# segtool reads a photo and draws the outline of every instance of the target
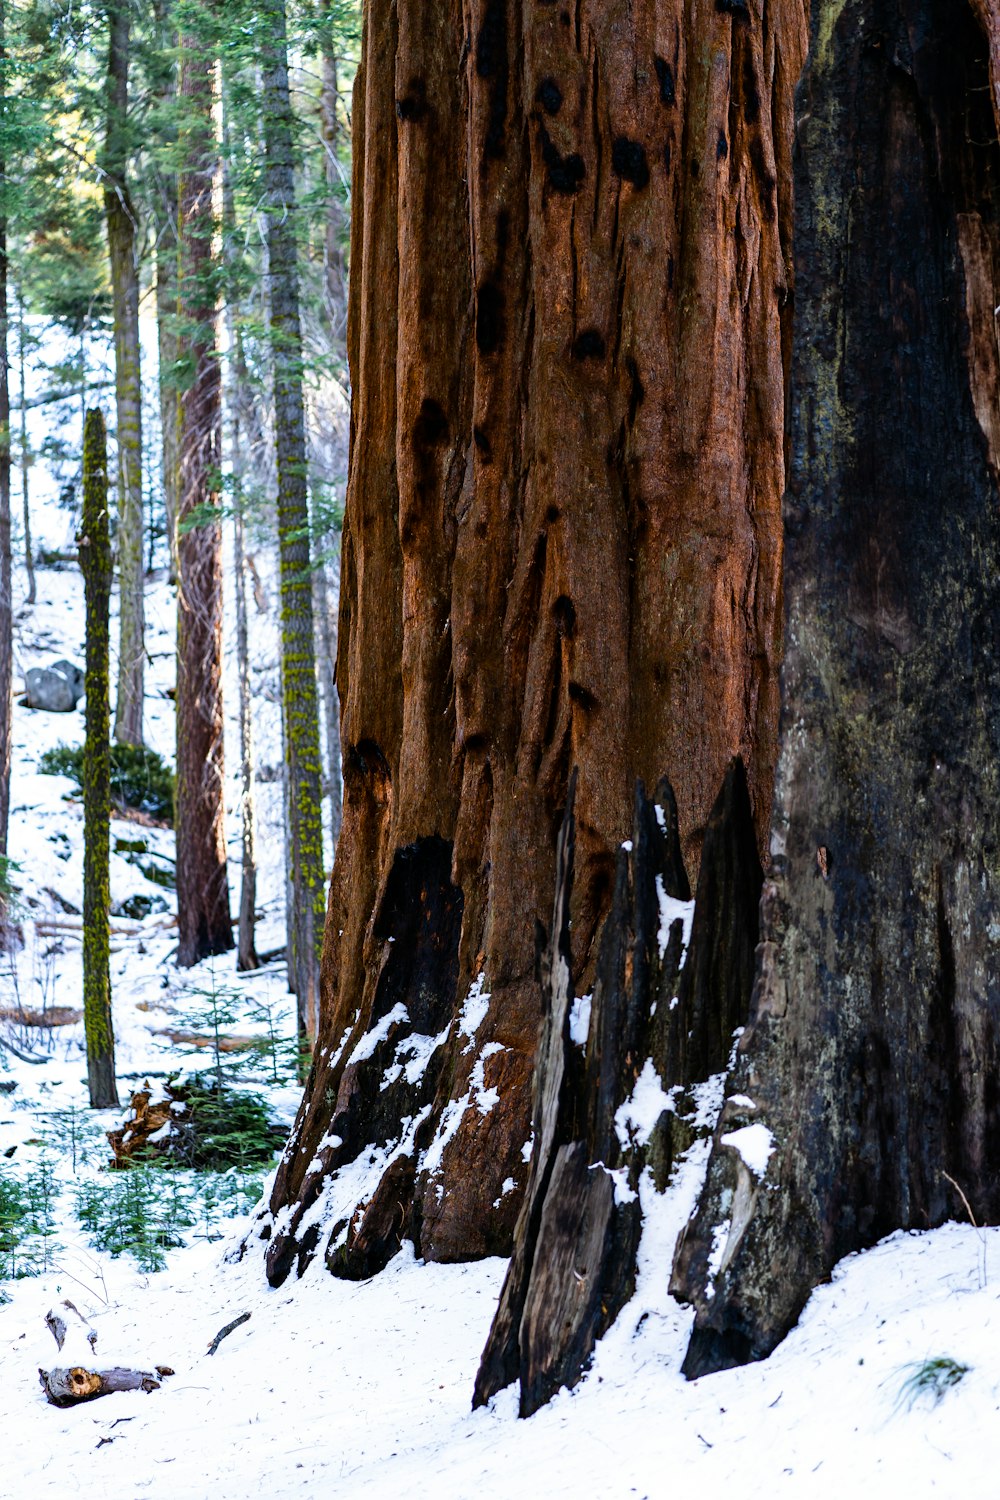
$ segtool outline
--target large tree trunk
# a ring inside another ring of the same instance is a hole
[[[264,176],[267,205],[268,284],[273,373],[278,522],[281,590],[282,698],[287,786],[287,862],[291,887],[288,938],[288,977],[297,1001],[300,1040],[311,1044],[317,1034],[319,1014],[319,979],[324,908],[322,798],[302,372],[303,359],[295,233],[295,192],[284,0],[270,0],[263,12],[269,34],[262,65],[262,125],[265,149]]]
[[[106,437],[103,415],[96,408],[88,413],[84,433],[83,468],[83,507],[79,544],[86,599],[86,638],[84,780],[83,1000],[90,1105],[98,1109],[118,1105],[109,961],[110,853],[109,617],[113,569],[109,530]]]
[[[759,842],[766,840],[775,753],[779,646],[784,375],[790,289],[792,97],[806,43],[802,0],[778,0],[763,17],[741,1],[664,9],[647,0],[582,0],[575,10],[502,0],[416,5],[370,0],[354,103],[355,168],[349,339],[354,398],[338,653],[345,777],[344,821],[327,913],[320,1037],[307,1094],[274,1187],[272,1209],[290,1208],[268,1250],[275,1282],[322,1245],[338,1274],[369,1274],[410,1234],[426,1258],[443,1260],[508,1251],[525,1180],[532,1072],[541,1005],[533,929],[552,914],[556,840],[571,766],[579,766],[570,966],[577,991],[590,985],[620,842],[631,832],[634,779],[673,779],[688,867],[696,868],[707,818],[733,755],[742,755]],[[365,1151],[372,1165],[337,1176]]]
[[[145,650],[144,631],[143,513],[139,315],[139,281],[136,248],[136,217],[127,182],[127,132],[130,20],[127,0],[116,0],[109,11],[108,111],[105,156],[105,204],[111,277],[115,349],[118,488],[119,661],[114,736],[119,742],[142,746]]]
[[[182,169],[179,193],[181,250],[180,315],[192,367],[181,398],[177,709],[177,831],[178,963],[187,966],[232,947],[226,856],[223,747],[221,526],[217,516],[221,447],[221,379],[216,334],[213,186],[219,158],[213,118],[215,64],[205,41],[190,34],[181,37],[180,95],[184,112],[181,125]]]
[[[795,183],[797,280],[786,535],[787,652],[772,851],[751,1023],[742,1039],[700,1206],[680,1245],[673,1285],[698,1311],[685,1368],[690,1376],[768,1354],[839,1258],[898,1228],[926,1228],[970,1209],[979,1223],[1000,1220],[1000,1106],[995,1082],[1000,1061],[1000,852],[995,838],[1000,791],[1000,369],[995,318],[1000,296],[1000,150],[991,100],[999,82],[1000,26],[995,5],[917,0],[814,0],[811,56],[800,97]],[[750,1123],[770,1131],[774,1149],[762,1181],[725,1136]],[[710,1276],[712,1242],[725,1248]]]

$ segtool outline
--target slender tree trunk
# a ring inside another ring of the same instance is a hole
[[[791,384],[786,588],[788,624],[771,876],[765,887],[754,1003],[718,1127],[703,1198],[679,1248],[673,1287],[697,1308],[685,1370],[692,1376],[768,1354],[839,1258],[901,1228],[926,1228],[966,1213],[963,1193],[978,1223],[1000,1223],[1000,853],[995,834],[1000,794],[1000,370],[995,317],[1000,298],[1000,150],[995,113],[1000,17],[995,6],[928,0],[813,0],[811,58],[800,90],[795,184],[797,299]],[[749,1172],[725,1137],[749,1123],[770,1133],[773,1150],[763,1179]]]
[[[269,36],[262,67],[262,116],[265,148],[264,175],[267,209],[268,279],[273,370],[282,628],[282,696],[287,774],[288,862],[292,889],[288,947],[288,979],[297,998],[300,1037],[311,1044],[318,1028],[320,962],[324,908],[321,775],[311,570],[298,276],[295,237],[295,193],[284,1],[271,0],[265,11]]]
[[[254,781],[254,754],[246,592],[243,499],[239,476],[242,454],[239,439],[239,417],[234,409],[232,424],[234,495],[234,558],[237,628],[237,654],[240,700],[241,790],[241,849],[242,853],[237,966],[240,971],[254,970],[259,966],[254,935],[256,892],[256,819]]]
[[[244,464],[241,417],[246,399],[246,370],[241,331],[236,326],[233,301],[236,289],[229,285],[226,297],[227,338],[229,349],[229,401],[230,458],[232,486],[237,665],[239,685],[241,769],[241,880],[236,967],[241,971],[255,970],[259,965],[255,947],[256,861],[256,827],[253,726],[247,610],[243,474]],[[223,222],[224,254],[230,255],[235,229],[235,214],[229,163],[228,111],[223,107]]]
[[[105,153],[105,209],[109,247],[115,348],[118,485],[119,663],[114,735],[120,743],[143,745],[144,638],[143,510],[138,268],[136,246],[136,218],[127,182],[128,149],[127,136],[130,18],[127,0],[114,0],[109,12],[108,108]]]
[[[29,479],[31,456],[29,446],[27,418],[26,383],[26,330],[23,298],[19,294],[18,301],[20,421],[20,449],[25,563],[28,583],[27,605],[32,605],[36,602],[37,594],[31,531],[29,490]]]
[[[8,186],[6,144],[0,147],[0,857],[7,857],[10,801],[10,782],[12,738],[13,646],[13,621],[10,484],[11,475],[8,328],[8,307],[7,200]],[[0,110],[6,107],[8,58],[6,49],[5,0],[0,0]]]
[[[339,705],[335,677],[336,655],[336,630],[329,598],[327,562],[324,557],[314,567],[314,604],[316,620],[318,676],[325,734],[324,739],[326,754],[325,776],[326,792],[329,802],[332,844],[334,855],[342,822],[342,772],[339,724]]]
[[[271,1198],[274,1211],[289,1207],[267,1249],[274,1282],[317,1250],[339,1274],[369,1274],[410,1234],[424,1258],[445,1260],[509,1251],[527,1174],[531,1084],[542,1003],[533,932],[552,917],[557,841],[571,767],[579,767],[570,962],[575,994],[590,991],[622,841],[631,837],[636,777],[653,787],[665,771],[676,789],[683,857],[696,869],[711,812],[734,756],[742,757],[758,850],[766,851],[778,714],[785,376],[790,321],[792,100],[806,45],[803,0],[757,5],[707,4],[666,11],[652,0],[580,0],[574,11],[518,0],[406,5],[370,0],[355,91],[349,341],[353,390],[352,445],[343,547],[338,662],[344,748],[344,820],[328,904],[321,1025],[314,1074]],[[325,1245],[308,1208],[343,1164],[358,1172],[366,1152],[371,1164]],[[410,1033],[449,1036],[418,1081],[380,1082]]]
[[[89,411],[84,431],[82,524],[79,543],[86,598],[86,635],[84,788],[83,994],[89,1095],[92,1108],[110,1108],[118,1105],[109,961],[110,767],[109,714],[109,612],[113,570],[109,528],[106,435],[102,413],[96,409]]]
[[[178,963],[184,967],[232,947],[226,855],[223,752],[221,528],[217,515],[221,449],[221,378],[216,336],[217,306],[213,195],[218,156],[213,113],[215,67],[210,47],[200,38],[188,33],[181,37],[180,87],[182,171],[179,190],[181,247],[179,300],[181,325],[193,368],[181,397],[177,705],[177,829]]]
[[[334,338],[339,345],[344,336],[347,312],[345,267],[341,241],[343,230],[343,215],[340,202],[341,172],[338,155],[340,128],[338,117],[339,92],[333,30],[331,25],[325,34],[321,54],[321,88],[320,97],[321,123],[327,200],[324,242],[324,269],[327,309]]]
[[[179,506],[180,454],[179,444],[181,393],[176,367],[179,354],[177,334],[178,318],[178,207],[177,178],[169,166],[160,173],[157,235],[155,256],[161,450],[161,469],[171,575],[177,576],[177,519]],[[176,66],[169,54],[177,43],[176,33],[169,23],[167,7],[161,0],[154,5],[160,49],[160,75],[156,91],[168,123],[164,128],[168,146],[177,136],[168,118],[176,107],[177,85]]]

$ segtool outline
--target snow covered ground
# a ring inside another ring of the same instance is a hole
[[[8,1019],[2,1035],[35,1062],[0,1051],[0,1175],[23,1184],[48,1183],[39,1274],[0,1281],[0,1500],[84,1493],[96,1500],[393,1496],[454,1500],[546,1496],[983,1495],[995,1488],[993,1455],[1000,1433],[1000,1232],[956,1225],[925,1235],[900,1235],[841,1265],[831,1285],[818,1289],[789,1339],[766,1363],[687,1384],[679,1374],[691,1318],[666,1291],[673,1242],[698,1190],[707,1147],[696,1142],[670,1194],[643,1193],[647,1215],[637,1295],[601,1344],[585,1381],[524,1423],[512,1389],[473,1415],[472,1382],[494,1311],[505,1265],[424,1266],[405,1249],[381,1276],[363,1285],[337,1282],[315,1261],[301,1281],[268,1289],[257,1244],[239,1264],[231,1257],[249,1221],[202,1206],[158,1272],[96,1250],[74,1206],[81,1187],[110,1192],[102,1130],[118,1117],[87,1117],[82,1025],[31,1029]],[[226,992],[234,1032],[264,1031],[267,1011],[287,1038],[295,1025],[280,963],[241,977],[227,958],[182,974],[174,966],[173,892],[144,876],[139,863],[170,865],[173,833],[115,820],[111,839],[147,839],[149,859],[114,854],[112,900],[144,892],[166,906],[141,922],[116,918],[112,973],[121,1090],[205,1060],[164,1033],[193,1028],[211,992]],[[0,958],[0,1007],[35,1009],[80,1005],[80,981],[81,811],[73,783],[37,770],[44,749],[83,741],[83,714],[49,715],[16,708],[10,853],[18,862],[24,949]],[[59,1362],[43,1316],[67,1296],[93,1321],[102,1362],[173,1368],[158,1391],[117,1395],[64,1411],[45,1403],[36,1372]],[[77,570],[40,570],[38,606],[23,610],[24,575],[17,575],[16,672],[65,655],[82,662],[82,592]],[[151,584],[147,722],[151,745],[169,755],[173,739],[173,594],[164,577]],[[278,786],[261,787],[260,947],[278,947],[283,939],[284,891]],[[254,621],[256,728],[264,764],[279,758],[273,606]],[[906,1384],[925,1361],[947,1358],[968,1369],[937,1401]],[[234,673],[227,666],[230,852],[238,854]],[[65,546],[66,519],[41,485],[35,530],[47,548]],[[277,1118],[290,1119],[298,1090],[262,1071],[255,1080]],[[213,1335],[244,1311],[251,1315],[208,1356]]]

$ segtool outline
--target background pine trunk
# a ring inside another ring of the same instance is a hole
[[[770,5],[764,26],[740,3],[665,11],[650,0],[581,0],[575,9],[486,0],[408,7],[371,0],[354,100],[355,173],[349,342],[354,398],[338,653],[345,783],[344,820],[328,906],[319,1046],[305,1101],[275,1184],[271,1208],[292,1207],[269,1249],[269,1274],[278,1281],[320,1244],[317,1220],[300,1243],[296,1226],[341,1165],[379,1143],[362,1201],[328,1197],[329,1264],[342,1275],[368,1274],[410,1233],[427,1259],[507,1252],[525,1181],[531,1079],[541,1007],[534,930],[552,914],[556,842],[571,766],[579,767],[570,967],[577,992],[587,988],[614,882],[616,848],[631,830],[635,778],[674,781],[685,858],[696,869],[706,821],[733,755],[742,756],[760,846],[770,813],[778,705],[784,373],[790,290],[792,96],[806,45],[802,0]],[[417,1083],[377,1084],[410,1035],[445,1038]]]
[[[282,703],[287,781],[287,863],[290,885],[288,945],[288,980],[297,1000],[300,1039],[312,1043],[317,1033],[325,876],[323,858],[322,792],[303,391],[303,353],[299,311],[293,147],[284,0],[272,0],[266,11],[269,33],[262,70],[262,123],[265,151],[264,179],[267,202],[268,288],[273,371],[278,533],[280,562]]]
[[[188,35],[181,40],[180,96],[185,106],[182,130],[183,167],[179,190],[181,251],[180,311],[191,368],[181,397],[177,710],[177,828],[178,964],[188,965],[232,947],[224,819],[223,721],[221,654],[222,605],[221,528],[216,514],[221,453],[221,374],[216,345],[216,273],[212,243],[215,226],[212,197],[218,154],[213,118],[215,68],[211,50],[198,36]]]
[[[926,1228],[971,1209],[980,1224],[1000,1218],[1000,1102],[994,1085],[1000,1060],[1000,865],[995,834],[1000,782],[1000,551],[997,306],[1000,301],[1000,153],[992,105],[1000,24],[991,8],[931,0],[820,0],[813,7],[811,56],[801,89],[796,167],[796,318],[791,382],[790,479],[786,510],[787,641],[773,843],[751,1023],[742,1039],[699,1210],[680,1245],[673,1286],[698,1312],[685,1369],[690,1376],[769,1353],[838,1259],[899,1228]],[[722,1137],[749,1123],[766,1126],[776,1146],[762,1182]],[[710,1277],[709,1254],[722,1232],[723,1256]]]
[[[130,21],[127,3],[117,3],[109,9],[108,108],[104,188],[114,323],[118,489],[119,661],[114,733],[117,741],[139,746],[143,743],[144,668],[145,664],[140,344],[139,339],[139,281],[136,248],[137,220],[127,185],[127,130]]]

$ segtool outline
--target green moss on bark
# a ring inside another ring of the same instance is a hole
[[[109,666],[109,610],[113,568],[109,533],[106,434],[101,411],[92,409],[86,417],[83,463],[83,515],[79,545],[86,597],[86,703],[83,788],[85,837],[84,862],[83,961],[84,1016],[90,1101],[95,1109],[117,1106],[109,960],[109,835],[110,811]]]

